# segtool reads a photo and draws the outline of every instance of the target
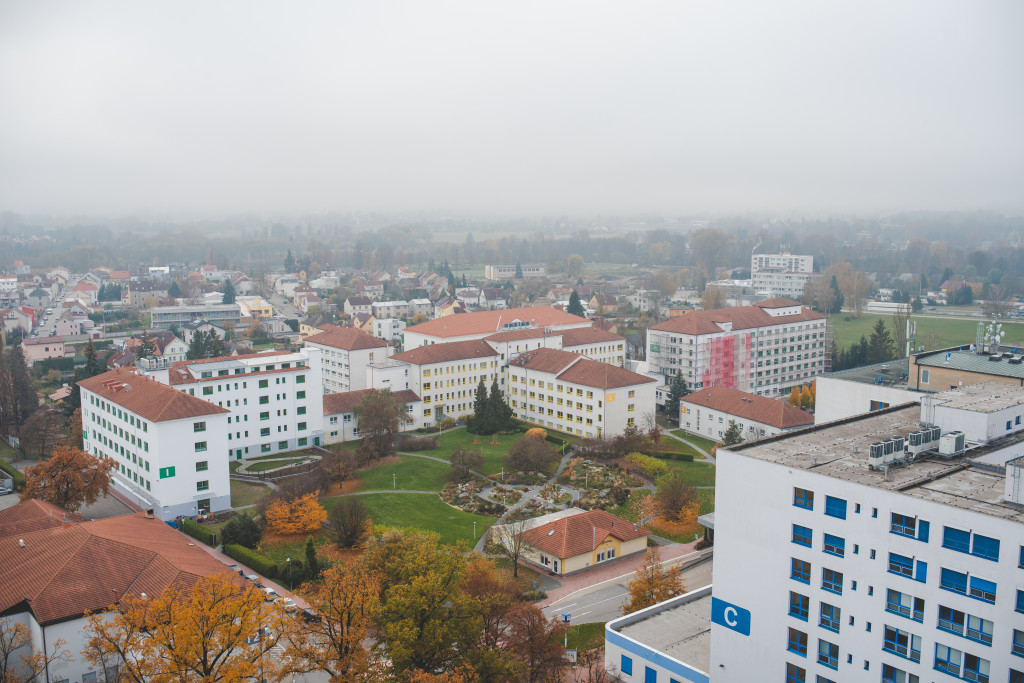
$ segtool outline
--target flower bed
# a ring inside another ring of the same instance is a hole
[[[440,493],[441,498],[450,505],[466,512],[497,517],[501,515],[505,508],[500,503],[496,503],[485,500],[478,495],[482,487],[476,480],[463,483],[448,483]]]

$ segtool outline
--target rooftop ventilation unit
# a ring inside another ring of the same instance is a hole
[[[963,453],[965,449],[965,433],[958,431],[953,431],[941,436],[939,440],[939,454],[945,457],[952,457]]]
[[[871,469],[878,469],[882,467],[884,463],[884,444],[881,442],[871,443],[869,450],[868,464]]]
[[[1011,364],[1021,364],[1023,359],[1022,356],[1014,356],[1010,358],[1008,362]]]
[[[988,361],[994,362],[998,362],[1002,360],[1002,356],[1003,355],[999,354],[988,355]]]
[[[935,426],[930,428],[930,437],[929,442],[935,442],[939,440],[941,436],[941,427]]]

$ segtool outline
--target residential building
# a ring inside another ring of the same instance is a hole
[[[31,269],[29,265],[20,260],[16,260],[13,265],[13,270],[16,275],[28,275],[31,273]]]
[[[234,300],[244,308],[241,313],[242,317],[249,317],[261,320],[271,318],[274,314],[274,308],[270,303],[260,296],[244,296],[239,295]]]
[[[226,331],[223,327],[216,325],[205,319],[197,318],[180,327],[184,342],[187,346],[191,346],[193,339],[197,333],[201,332],[207,335],[211,332],[221,339],[225,339],[227,335]]]
[[[344,302],[343,309],[346,314],[353,316],[358,313],[372,313],[373,302],[369,297],[363,296],[351,296]]]
[[[810,426],[815,422],[814,415],[790,405],[784,401],[751,394],[723,386],[711,386],[690,394],[680,400],[679,424],[681,428],[716,441],[721,441],[731,422],[736,422],[743,440],[752,440]]]
[[[599,293],[595,293],[589,300],[588,307],[593,311],[605,316],[613,316],[617,313],[618,302],[617,297],[609,294]]]
[[[376,389],[362,389],[354,391],[332,394],[324,394],[323,399],[323,409],[325,424],[325,442],[330,444],[358,439],[361,435],[357,410],[362,404],[365,397]],[[404,405],[408,420],[400,425],[400,431],[409,431],[428,426],[433,422],[432,418],[423,418],[420,398],[412,391],[404,390],[393,393],[395,404]]]
[[[612,436],[620,433],[629,425],[643,426],[647,417],[654,418],[656,380],[613,365],[593,360],[579,354],[550,348],[541,348],[520,354],[508,362],[508,388],[505,395],[517,418],[564,432],[589,437]]]
[[[0,275],[0,306],[10,307],[18,303],[19,299],[19,291],[17,275]]]
[[[696,311],[657,324],[648,329],[648,360],[651,372],[663,375],[667,385],[676,374],[681,374],[691,389],[722,385],[763,396],[787,395],[792,388],[810,382],[824,371],[826,317],[790,299],[771,299],[752,306]]]
[[[24,305],[33,308],[43,308],[49,305],[53,297],[51,292],[46,289],[37,287],[26,288],[23,300]]]
[[[505,545],[515,542],[514,535],[521,533],[520,558],[534,564],[541,571],[547,571],[560,576],[570,575],[607,562],[646,552],[649,531],[634,523],[626,521],[600,509],[585,511],[578,508],[570,508],[529,520],[527,528],[521,531],[507,524],[492,528],[492,537],[497,542]]]
[[[504,289],[500,288],[482,288],[479,295],[478,306],[483,309],[490,310],[507,309],[508,292]]]
[[[592,326],[554,331],[548,328],[528,328],[497,333],[483,338],[501,355],[502,361],[513,358],[520,353],[537,348],[554,348],[581,354],[602,362],[618,365],[623,365],[625,358],[625,338],[611,332]]]
[[[168,329],[172,327],[182,327],[196,319],[203,319],[222,327],[229,325],[240,328],[243,322],[240,305],[236,303],[229,304],[182,304],[171,306],[156,306],[151,308],[152,327],[158,329]]]
[[[958,679],[973,681],[1021,681],[1024,674],[1024,563],[1024,388],[982,383],[924,398],[924,404],[897,406],[717,451],[714,597],[710,670],[716,683],[744,683],[757,680],[915,683]]]
[[[795,298],[802,296],[805,284],[813,276],[813,255],[795,255],[787,253],[779,254],[753,254],[751,261],[751,285],[756,292],[769,292],[771,296]]]
[[[230,507],[228,419],[230,411],[123,368],[119,368],[78,382],[81,392],[83,449],[97,457],[113,459],[115,468],[112,484],[164,520],[223,510]]]
[[[366,367],[375,362],[383,361],[393,353],[393,348],[385,341],[355,328],[344,328],[332,325],[326,325],[324,330],[307,338],[304,342],[305,348],[320,350],[319,358],[322,368],[321,374],[324,394],[339,393],[368,388],[366,381]]]
[[[82,654],[88,644],[87,617],[130,599],[154,597],[171,588],[188,589],[202,577],[220,574],[240,583],[244,581],[208,552],[156,518],[138,513],[85,522],[57,506],[31,499],[0,512],[0,587],[0,613],[11,623],[24,625],[31,640],[24,648],[10,653],[11,680],[30,680],[30,676],[21,668],[22,656],[52,651],[58,641],[69,656],[49,661],[45,679],[55,683],[78,681],[85,683],[117,680],[118,665],[105,670],[89,662]]]
[[[86,304],[91,306],[97,304],[98,294],[98,285],[84,279],[76,284],[72,291],[77,297],[83,300]]]
[[[371,312],[377,320],[392,318],[397,319],[404,319],[409,317],[409,306],[408,302],[399,300],[400,301],[373,302],[371,308]]]
[[[485,278],[489,280],[496,280],[503,281],[515,279],[517,274],[517,265],[485,265]],[[546,265],[541,263],[534,264],[521,264],[522,278],[535,278],[546,277]]]
[[[207,359],[191,360],[175,363],[168,369],[149,371],[140,368],[145,374],[182,392],[229,410],[224,455],[235,458],[288,451],[321,444],[323,436],[322,389],[320,348],[305,348],[296,353],[279,350]]]
[[[428,319],[432,317],[433,313],[433,304],[429,299],[423,298],[418,299],[413,299],[409,301],[409,315],[410,319],[415,317],[421,315]]]
[[[22,350],[27,366],[31,367],[36,361],[45,360],[53,358],[62,358],[67,355],[64,337],[53,336],[51,337],[27,338],[22,340]]]
[[[549,307],[529,307],[448,315],[408,327],[403,334],[404,348],[408,350],[427,344],[478,339],[500,332],[531,328],[561,330],[593,326],[589,320]]]
[[[462,314],[467,312],[465,305],[458,299],[454,297],[448,296],[437,300],[433,307],[433,318],[439,318],[455,314]]]
[[[93,320],[85,316],[65,314],[59,317],[55,324],[55,331],[58,336],[69,337],[84,335],[90,335],[95,328],[95,324]],[[95,329],[96,337],[99,338],[100,330]]]
[[[392,344],[400,342],[402,338],[402,334],[406,327],[405,321],[397,318],[388,318],[382,319],[378,318],[373,321],[373,336],[384,340]]]
[[[10,334],[17,331],[26,336],[30,334],[36,325],[36,317],[35,310],[28,306],[20,306],[0,312],[3,322],[3,329],[6,334]]]

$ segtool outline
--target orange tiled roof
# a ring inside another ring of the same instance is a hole
[[[323,414],[330,415],[349,413],[361,404],[364,398],[375,390],[371,389],[364,389],[323,395]],[[404,390],[397,392],[393,392],[394,402],[398,404],[418,402],[422,399],[412,391]]]
[[[775,317],[766,312],[764,308],[775,308],[800,305],[797,301],[785,299],[772,299],[758,305],[687,312],[685,314],[654,325],[650,329],[672,332],[677,334],[698,335],[719,333],[724,330],[718,323],[732,323],[732,329],[737,330],[786,324],[796,322],[825,319],[824,315],[801,306],[800,314]]]
[[[388,343],[381,339],[374,337],[359,329],[351,327],[344,328],[331,325],[324,331],[307,338],[306,342],[338,348],[351,351],[356,350],[387,347]]]
[[[594,360],[577,353],[549,348],[542,348],[522,353],[510,361],[510,365],[555,375],[559,380],[600,389],[607,389],[653,383],[656,379],[624,369],[620,367]]]
[[[33,499],[24,502],[0,511],[0,538],[11,536],[19,536],[39,530],[61,527],[66,521],[81,522],[83,517],[77,513],[70,513],[63,508],[51,503]]]
[[[682,397],[682,401],[782,429],[813,425],[814,421],[813,415],[784,402],[722,386],[711,386]]]
[[[229,410],[219,407],[154,380],[133,373],[123,368],[119,368],[78,382],[79,385],[103,398],[153,422],[169,421],[231,412]]]
[[[550,307],[527,307],[499,310],[474,312],[455,317],[446,316],[406,328],[406,332],[415,333],[438,337],[453,337],[501,332],[504,324],[518,319],[537,327],[586,323],[587,319],[560,311]]]
[[[404,361],[416,365],[424,365],[461,360],[492,357],[500,355],[488,344],[482,340],[469,340],[467,341],[451,342],[426,345],[392,356],[392,360]]]
[[[563,518],[526,530],[522,536],[522,541],[532,547],[561,559],[573,557],[593,550],[610,536],[621,541],[627,541],[646,536],[651,532],[642,527],[619,518],[603,510],[593,510]]]
[[[624,341],[624,337],[596,327],[590,327],[588,328],[579,328],[566,330],[562,332],[563,340],[562,338],[563,347],[567,347],[604,342],[620,342]]]

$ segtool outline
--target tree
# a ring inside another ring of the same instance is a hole
[[[532,527],[531,517],[525,516],[519,516],[514,514],[508,521],[492,531],[492,538],[501,549],[502,553],[510,560],[513,570],[513,577],[518,577],[518,562],[522,553],[523,534]]]
[[[7,388],[3,408],[8,429],[13,425],[15,431],[20,432],[22,424],[31,414],[37,410],[39,404],[37,395],[30,379],[21,346],[16,345],[7,348],[4,355],[5,365],[4,371]]]
[[[800,386],[794,386],[791,391],[790,395],[788,399],[788,403],[792,406],[796,407],[800,407]]]
[[[58,639],[52,643],[48,651],[41,652],[34,649],[32,633],[28,625],[17,622],[7,618],[0,618],[0,683],[33,683],[45,678],[48,667],[60,662],[70,660],[72,654],[65,649],[66,641]]]
[[[401,426],[411,420],[403,404],[396,404],[393,395],[389,389],[375,390],[367,394],[355,411],[355,416],[361,431],[362,439],[356,451],[362,465],[368,464],[377,459],[394,455],[395,451],[394,435],[399,431]]]
[[[578,254],[569,254],[567,261],[567,274],[571,277],[577,277],[582,275],[584,260],[582,256]]]
[[[158,351],[155,339],[147,335],[143,337],[135,353],[136,359],[144,359],[156,355]]]
[[[473,419],[466,429],[471,433],[478,434],[488,434],[493,432],[489,430],[488,400],[487,388],[482,374],[475,391],[474,404],[474,412]]]
[[[480,449],[468,449],[460,447],[453,451],[450,457],[450,463],[457,478],[461,480],[469,479],[471,475],[471,470],[482,465],[485,461]]]
[[[83,369],[85,373],[83,379],[95,376],[103,373],[106,369],[103,359],[99,357],[98,351],[90,337],[83,351],[83,355],[86,359],[86,363]]]
[[[284,260],[284,268],[286,273],[290,273],[294,272],[296,263],[294,258],[290,249],[288,249],[286,256]]]
[[[553,446],[543,439],[523,437],[514,443],[504,458],[505,465],[513,470],[530,471],[545,471],[557,457],[557,453]]]
[[[709,310],[719,309],[725,307],[727,303],[727,291],[724,287],[714,286],[707,286],[702,293],[702,309]]]
[[[629,599],[621,608],[624,615],[646,608],[680,594],[685,590],[680,569],[677,565],[670,568],[662,568],[659,548],[655,546],[649,550],[644,561],[627,585]]]
[[[658,481],[657,491],[654,495],[654,502],[659,513],[668,520],[678,520],[682,515],[684,510],[691,504],[696,501],[696,489],[687,483],[682,475],[677,472],[660,477]]]
[[[230,280],[226,280],[222,288],[223,297],[222,302],[224,304],[231,304],[236,302],[236,292],[234,287]]]
[[[487,409],[489,433],[510,431],[516,428],[516,424],[514,418],[514,414],[510,406],[505,402],[498,384],[496,375],[490,387]]]
[[[320,577],[322,568],[322,563],[317,554],[315,545],[312,536],[308,536],[306,542],[304,552],[305,580],[316,580]]]
[[[911,311],[914,313],[920,313],[924,308],[924,304],[920,297],[914,297],[911,302]]]
[[[679,420],[680,406],[681,399],[688,394],[688,389],[687,382],[679,372],[673,377],[670,383],[669,392],[666,400],[665,409],[670,418],[675,420]]]
[[[183,294],[180,286],[177,280],[172,281],[168,289],[168,296],[176,298],[182,298]]]
[[[330,451],[324,454],[320,462],[321,467],[333,483],[339,484],[352,478],[356,470],[356,457],[354,453],[347,448],[339,452]]]
[[[49,409],[42,409],[29,416],[20,430],[20,437],[21,445],[27,454],[42,458],[63,438],[63,433],[66,426],[66,419],[60,411]]]
[[[318,490],[299,497],[290,499],[278,499],[272,502],[265,513],[265,521],[269,529],[284,534],[307,533],[319,530],[323,523],[327,518],[327,512],[317,500]]]
[[[86,628],[87,644],[83,653],[90,662],[103,670],[119,665],[122,682],[145,683],[165,681],[239,681],[263,679],[275,680],[282,672],[282,664],[268,654],[293,626],[278,605],[266,602],[263,593],[251,585],[242,587],[226,574],[199,577],[191,586],[169,588],[157,596],[146,599],[127,596],[109,610],[88,616]]]
[[[231,519],[223,528],[221,532],[222,541],[223,545],[236,544],[251,549],[256,549],[262,537],[262,530],[252,517],[247,514],[241,514]]]
[[[800,408],[804,410],[811,410],[814,406],[814,393],[811,385],[805,385],[801,391],[800,400]]]
[[[911,305],[904,305],[892,313],[892,324],[894,336],[895,357],[899,358],[903,358],[907,352],[908,330],[908,326],[911,316]]]
[[[365,504],[358,496],[346,496],[337,500],[336,504],[331,508],[328,517],[333,530],[336,544],[341,548],[350,548],[359,545],[369,532],[370,520],[369,510]]]
[[[730,446],[738,444],[743,441],[742,433],[740,427],[734,420],[730,420],[729,425],[723,435],[723,445]]]
[[[569,626],[553,618],[548,620],[539,608],[532,604],[523,602],[513,607],[507,617],[510,625],[509,632],[509,646],[515,654],[517,659],[525,665],[525,673],[519,680],[533,683],[564,680],[567,664],[562,639]]]
[[[868,359],[868,363],[877,363],[887,361],[893,359],[893,350],[894,342],[883,319],[879,318],[876,322],[872,330],[869,341]]]
[[[79,449],[60,445],[53,453],[50,459],[25,469],[26,484],[20,495],[21,500],[37,499],[50,502],[76,513],[82,506],[91,504],[108,493],[114,463],[113,459],[99,459]]]
[[[515,267],[515,276],[514,274],[515,279],[520,280],[524,277],[522,268],[521,263],[517,260]]]
[[[585,310],[582,304],[579,296],[574,289],[570,295],[567,313],[581,317],[585,317]]]

